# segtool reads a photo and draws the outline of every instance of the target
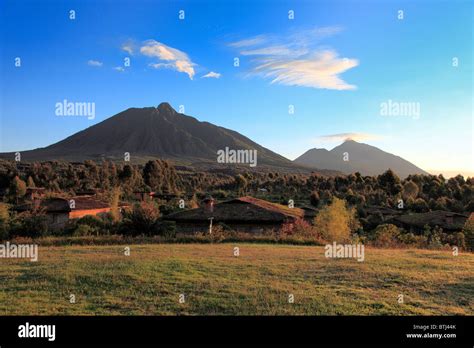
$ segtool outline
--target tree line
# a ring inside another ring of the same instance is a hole
[[[230,196],[248,195],[261,196],[284,203],[290,199],[309,203],[316,207],[329,203],[335,197],[346,200],[348,204],[359,207],[372,206],[380,206],[405,209],[416,212],[424,212],[432,210],[443,210],[461,213],[474,212],[474,178],[465,178],[460,175],[447,179],[440,175],[411,175],[402,180],[390,169],[378,176],[364,176],[359,173],[330,177],[317,174],[284,174],[276,172],[246,172],[234,173],[227,171],[218,171],[208,172],[202,171],[178,170],[168,162],[163,160],[152,160],[143,165],[105,161],[98,163],[89,160],[82,163],[54,162],[33,163],[25,168],[19,169],[16,163],[11,161],[0,161],[0,191],[7,202],[14,203],[25,194],[27,187],[42,187],[52,194],[62,193],[71,194],[93,190],[109,191],[114,187],[120,187],[123,199],[133,199],[133,193],[138,191],[147,192],[152,191],[161,194],[171,194],[200,197],[210,193],[219,198]]]

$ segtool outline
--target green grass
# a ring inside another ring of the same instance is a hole
[[[232,315],[417,315],[474,315],[474,253],[463,253],[456,257],[448,251],[365,249],[365,262],[358,262],[353,259],[325,259],[323,247],[308,246],[239,244],[153,244],[131,245],[131,256],[123,255],[123,245],[109,246],[43,246],[39,248],[39,261],[35,263],[25,260],[0,259],[0,315]],[[233,256],[234,245],[240,247],[240,257]],[[398,304],[398,294],[404,294],[404,304]],[[69,303],[70,293],[76,296],[76,304]],[[288,294],[294,294],[295,303],[288,303]],[[179,294],[185,294],[185,303],[179,303]]]

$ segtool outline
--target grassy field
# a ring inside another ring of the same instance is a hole
[[[40,247],[38,263],[25,260],[0,259],[0,314],[5,315],[189,315],[285,315],[289,314],[308,315],[423,315],[474,314],[474,254],[461,254],[455,258],[449,251],[365,249],[365,262],[358,262],[353,259],[325,259],[323,247],[306,246],[238,244],[150,244],[131,246],[131,256],[124,256],[123,246],[84,246]],[[240,257],[233,256],[234,246],[240,247]],[[70,294],[75,294],[76,303],[70,304]],[[289,294],[294,294],[294,304],[288,301]],[[399,294],[404,295],[404,303],[398,303]],[[180,294],[184,294],[184,303],[179,302]]]

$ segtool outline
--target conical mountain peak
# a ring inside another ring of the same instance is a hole
[[[59,142],[45,148],[22,152],[24,160],[62,160],[81,161],[87,159],[122,159],[125,152],[132,154],[137,161],[141,158],[146,159],[152,157],[175,160],[181,162],[200,162],[217,163],[217,151],[227,148],[235,150],[250,149],[258,151],[258,163],[280,167],[293,168],[294,164],[289,160],[263,147],[237,132],[205,122],[201,122],[195,118],[176,112],[169,103],[164,102],[155,107],[131,108],[79,132]],[[11,154],[0,154],[0,158],[6,157],[11,159]]]
[[[176,112],[170,104],[166,102],[163,102],[159,104],[157,108],[160,112],[169,113],[174,113]]]

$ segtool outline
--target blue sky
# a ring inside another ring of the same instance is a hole
[[[349,136],[400,156],[433,173],[474,173],[472,103],[473,5],[470,1],[142,1],[19,1],[3,0],[0,4],[1,151],[18,151],[46,146],[130,107],[156,106],[165,100],[177,109],[182,104],[187,115],[238,131],[266,147],[291,159],[314,147],[332,148]],[[96,106],[96,118],[55,116],[55,104],[64,100],[75,102],[93,102]],[[381,104],[390,102],[419,106],[419,113],[381,115]],[[14,66],[16,57],[21,58],[21,67]],[[240,66],[234,67],[234,58],[239,58]],[[75,19],[70,19],[70,10],[75,10]],[[179,10],[184,10],[184,19],[179,18]],[[289,105],[294,105],[294,114],[289,113]],[[294,11],[294,19],[289,19],[289,11]],[[131,66],[123,66],[127,56]]]

